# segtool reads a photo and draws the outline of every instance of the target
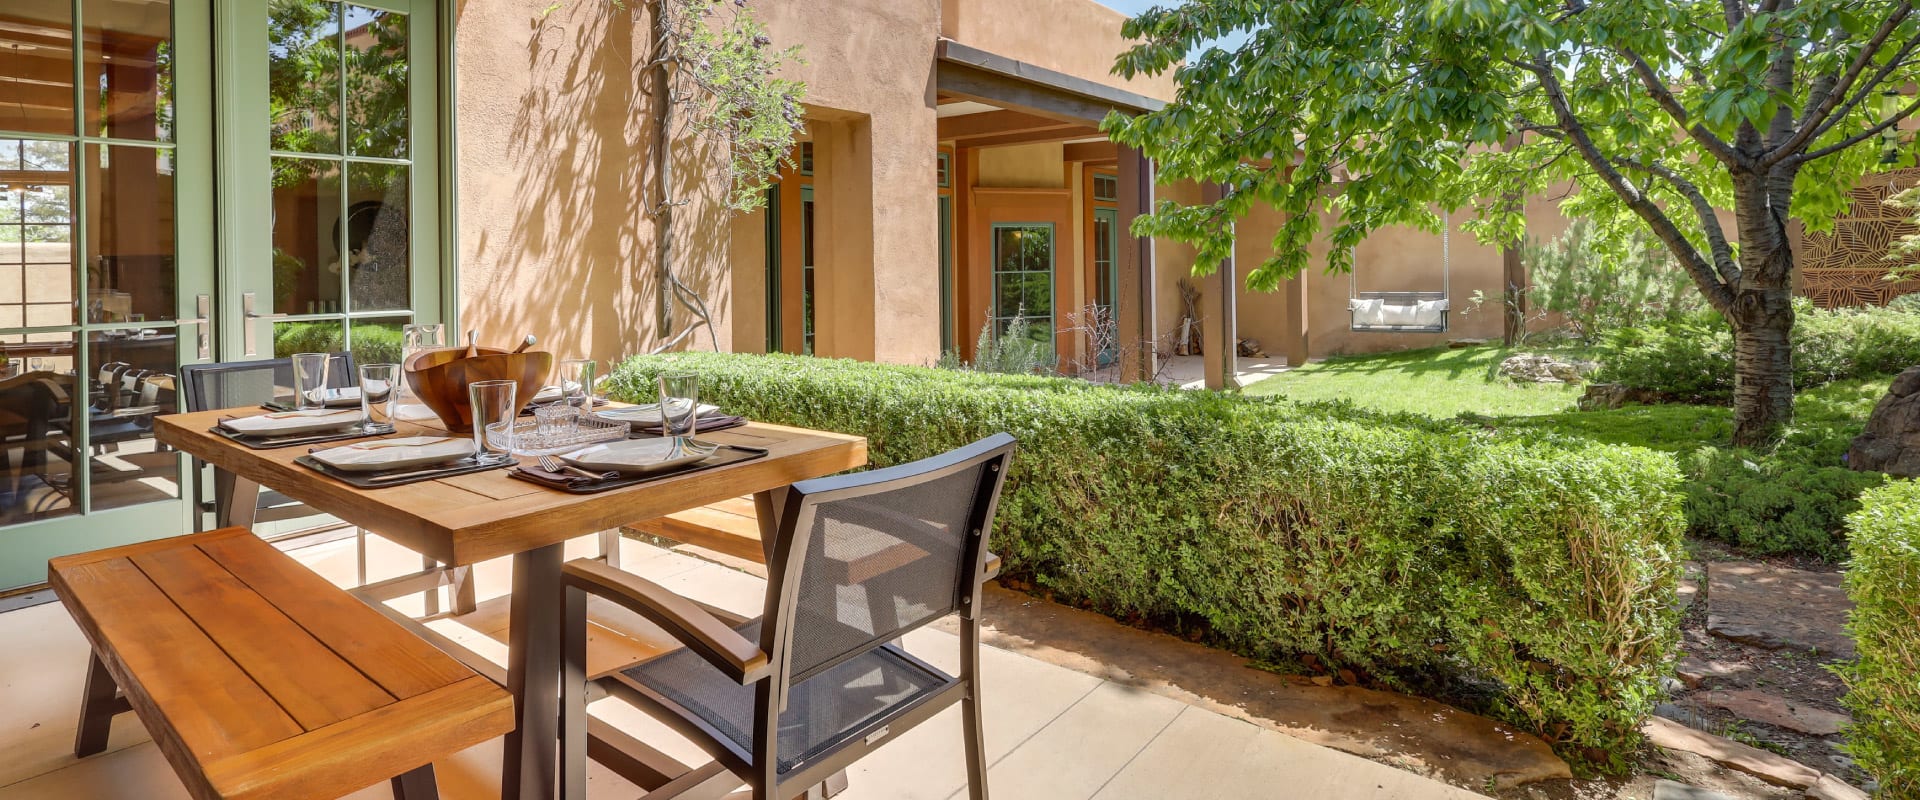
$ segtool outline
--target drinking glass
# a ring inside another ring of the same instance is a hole
[[[294,353],[291,358],[294,376],[295,408],[303,410],[324,407],[331,355],[326,353]]]
[[[698,404],[698,387],[697,376],[692,374],[667,374],[659,378],[660,396],[660,410],[662,417],[662,435],[672,437],[693,437],[696,432]]]
[[[541,437],[564,437],[573,435],[577,431],[580,409],[563,402],[559,402],[535,408],[536,430]]]
[[[359,381],[362,415],[362,427],[370,429],[379,426],[389,426],[393,423],[399,392],[399,364],[367,364],[359,366]]]
[[[594,390],[593,385],[597,366],[595,361],[588,359],[573,359],[560,362],[558,366],[558,382],[564,404],[584,410],[591,409],[594,404]]]
[[[438,323],[429,324],[404,324],[400,365],[404,366],[417,352],[447,347],[446,326]],[[415,420],[431,419],[435,416],[431,409],[419,401],[415,395],[410,384],[404,380],[400,380],[398,403],[395,412],[397,418]]]
[[[510,457],[513,445],[513,429],[519,407],[516,396],[517,383],[513,381],[477,381],[468,386],[477,458],[484,460],[502,460]]]

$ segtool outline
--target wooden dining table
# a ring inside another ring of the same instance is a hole
[[[255,450],[211,431],[221,418],[264,413],[252,407],[161,416],[154,422],[157,440],[212,464],[217,469],[216,512],[220,526],[251,526],[261,485],[436,560],[444,567],[380,582],[386,592],[361,595],[392,615],[380,600],[426,587],[436,590],[446,571],[509,555],[513,558],[507,666],[473,664],[481,673],[497,677],[515,697],[516,728],[505,740],[502,800],[547,800],[557,791],[562,553],[568,540],[746,495],[753,495],[764,541],[773,541],[786,488],[794,482],[833,474],[867,464],[866,441],[862,437],[754,422],[738,428],[699,435],[702,440],[767,449],[766,456],[593,494],[574,494],[509,477],[505,468],[386,488],[358,489],[294,462],[308,447]],[[396,436],[447,434],[437,420],[396,423]],[[679,765],[661,756],[661,774]]]

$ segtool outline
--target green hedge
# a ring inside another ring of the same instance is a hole
[[[1881,783],[1879,797],[1895,800],[1920,800],[1920,481],[1897,481],[1866,492],[1861,496],[1862,508],[1848,520],[1852,558],[1846,577],[1847,591],[1855,606],[1849,617],[1848,630],[1856,641],[1858,659],[1841,670],[1849,689],[1843,701],[1853,714],[1855,723],[1847,730],[1849,754]]]
[[[1004,430],[1020,439],[993,542],[1012,574],[1109,615],[1201,628],[1213,643],[1261,660],[1307,654],[1405,685],[1436,675],[1498,681],[1493,712],[1550,740],[1576,762],[1619,770],[1629,762],[1677,641],[1677,618],[1669,603],[1679,577],[1682,521],[1671,459],[1637,448],[1559,443],[1548,446],[1465,435],[1445,423],[1262,398],[780,356],[686,354],[636,357],[615,371],[610,392],[629,400],[651,397],[656,376],[669,370],[699,373],[703,398],[751,418],[865,435],[875,467],[910,462]]]
[[[344,348],[343,328],[336,322],[296,322],[279,324],[275,332],[275,357],[283,358],[299,352],[341,352]],[[356,364],[387,363],[399,363],[403,338],[400,326],[388,324],[359,323],[354,326],[354,359]]]

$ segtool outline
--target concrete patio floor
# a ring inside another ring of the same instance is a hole
[[[1395,768],[1307,742],[1196,706],[1002,648],[984,647],[982,672],[992,795],[1003,800],[1278,798],[1463,800],[1480,795]],[[117,718],[108,752],[79,762],[70,755],[87,646],[62,607],[51,603],[0,614],[0,798],[24,800],[46,798],[187,798],[185,791],[133,715]],[[932,800],[966,796],[958,707],[899,737],[850,771],[845,800]],[[765,582],[745,572],[630,540],[624,543],[622,567],[703,602],[748,615],[759,613]],[[506,560],[478,566],[479,613],[430,623],[436,630],[497,661],[505,656],[496,636],[510,576]],[[437,764],[443,798],[458,800],[497,798],[501,748],[497,739]],[[691,765],[708,760],[690,743],[629,707],[604,699],[592,712]],[[337,584],[351,585],[356,574],[353,542],[346,540],[293,550],[291,554]],[[958,638],[938,630],[922,629],[907,637],[906,649],[947,670],[958,666]],[[370,537],[370,580],[417,569],[417,555]],[[596,766],[590,775],[595,797],[633,797],[637,789]],[[591,556],[595,544],[586,538],[569,544],[569,556]],[[357,800],[389,797],[383,784],[350,795]],[[419,612],[419,597],[394,602],[400,610]]]

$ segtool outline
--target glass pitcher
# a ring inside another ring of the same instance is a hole
[[[438,323],[422,324],[408,324],[403,327],[403,336],[401,360],[402,370],[410,362],[413,355],[422,351],[448,347],[446,325]],[[400,392],[394,413],[395,419],[408,420],[434,419],[436,415],[414,395],[410,382],[402,374]]]

